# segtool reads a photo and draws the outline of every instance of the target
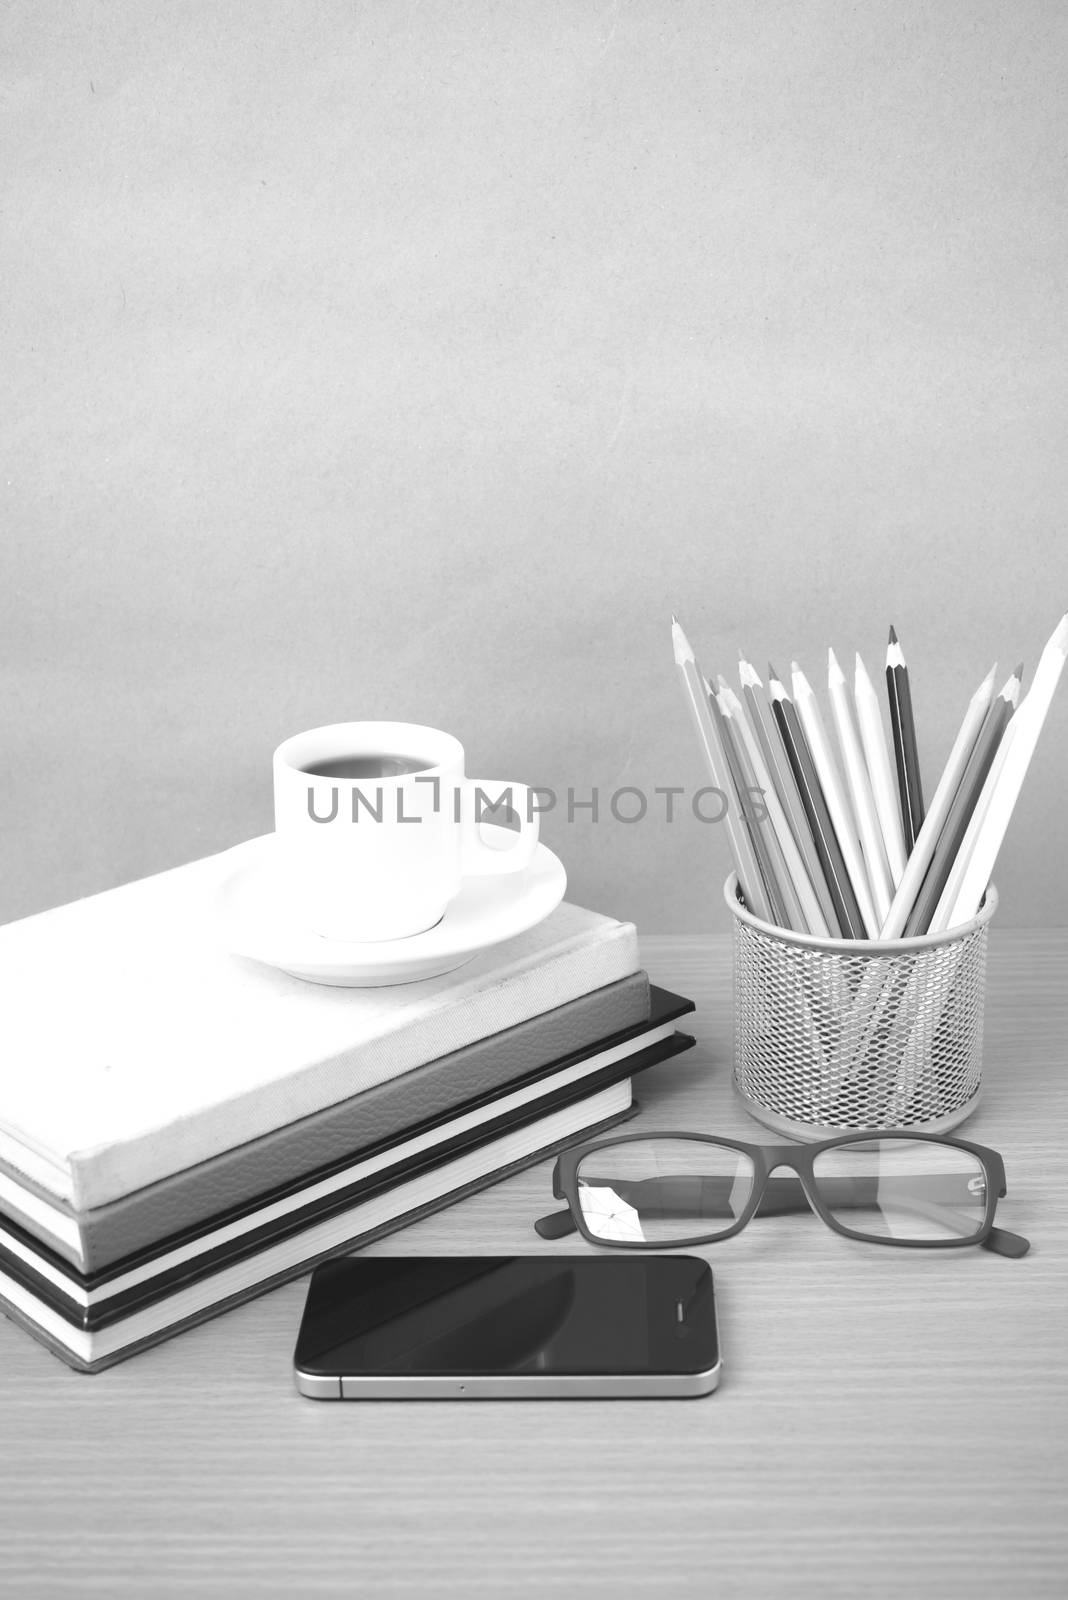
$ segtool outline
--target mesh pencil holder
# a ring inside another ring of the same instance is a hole
[[[876,1128],[941,1134],[960,1123],[976,1108],[980,1092],[987,939],[998,896],[992,884],[975,919],[947,933],[884,942],[825,940],[780,929],[755,917],[746,909],[733,873],[724,888],[734,925],[735,1086],[748,1111],[767,1126],[792,1138],[812,1140]]]

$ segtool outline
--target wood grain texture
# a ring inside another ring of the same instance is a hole
[[[984,1101],[966,1133],[1003,1151],[1010,1185],[1002,1220],[1033,1239],[1031,1256],[1017,1263],[980,1251],[930,1255],[849,1244],[806,1216],[766,1219],[708,1254],[716,1269],[726,1374],[718,1395],[690,1402],[316,1404],[296,1396],[290,1362],[305,1289],[300,1281],[93,1379],[74,1375],[7,1322],[0,1323],[0,1585],[8,1595],[316,1595],[579,1596],[863,1597],[1042,1600],[1068,1590],[1068,1383],[1063,1352],[1068,1295],[1066,931],[1003,934],[992,941]],[[653,978],[695,998],[700,1048],[650,1074],[640,1088],[647,1125],[763,1135],[731,1100],[730,948],[723,940],[659,937],[642,945]],[[376,1253],[585,1250],[583,1244],[543,1245],[530,1225],[551,1203],[547,1167],[537,1168],[373,1247]]]

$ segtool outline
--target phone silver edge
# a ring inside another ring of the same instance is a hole
[[[695,1373],[615,1374],[576,1374],[457,1375],[453,1376],[417,1375],[392,1377],[370,1376],[323,1376],[295,1369],[297,1391],[306,1397],[325,1400],[370,1399],[424,1399],[657,1398],[694,1397],[709,1394],[718,1387],[723,1363],[718,1359],[712,1368]]]

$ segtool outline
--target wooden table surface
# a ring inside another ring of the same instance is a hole
[[[997,934],[991,952],[984,1103],[962,1132],[1003,1151],[1010,1189],[998,1218],[1034,1241],[1030,1256],[1015,1262],[981,1250],[925,1254],[851,1244],[806,1215],[766,1219],[707,1253],[716,1270],[725,1376],[718,1394],[695,1401],[320,1404],[297,1397],[290,1363],[306,1285],[303,1279],[94,1378],[75,1375],[11,1324],[0,1320],[0,1589],[6,1595],[340,1595],[805,1597],[1035,1600],[1068,1594],[1068,1083],[1068,931]],[[653,978],[696,999],[699,1047],[640,1082],[645,1124],[768,1137],[733,1102],[730,1087],[730,953],[725,940],[647,938],[643,953]],[[377,1253],[585,1251],[582,1241],[543,1245],[530,1224],[552,1204],[545,1164],[374,1246]]]

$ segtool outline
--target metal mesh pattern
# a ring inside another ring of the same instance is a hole
[[[755,1113],[812,1126],[814,1138],[833,1130],[887,1128],[938,1131],[961,1119],[980,1088],[988,922],[973,924],[935,946],[903,951],[874,945],[870,953],[826,945],[796,943],[735,917],[735,1084]]]

